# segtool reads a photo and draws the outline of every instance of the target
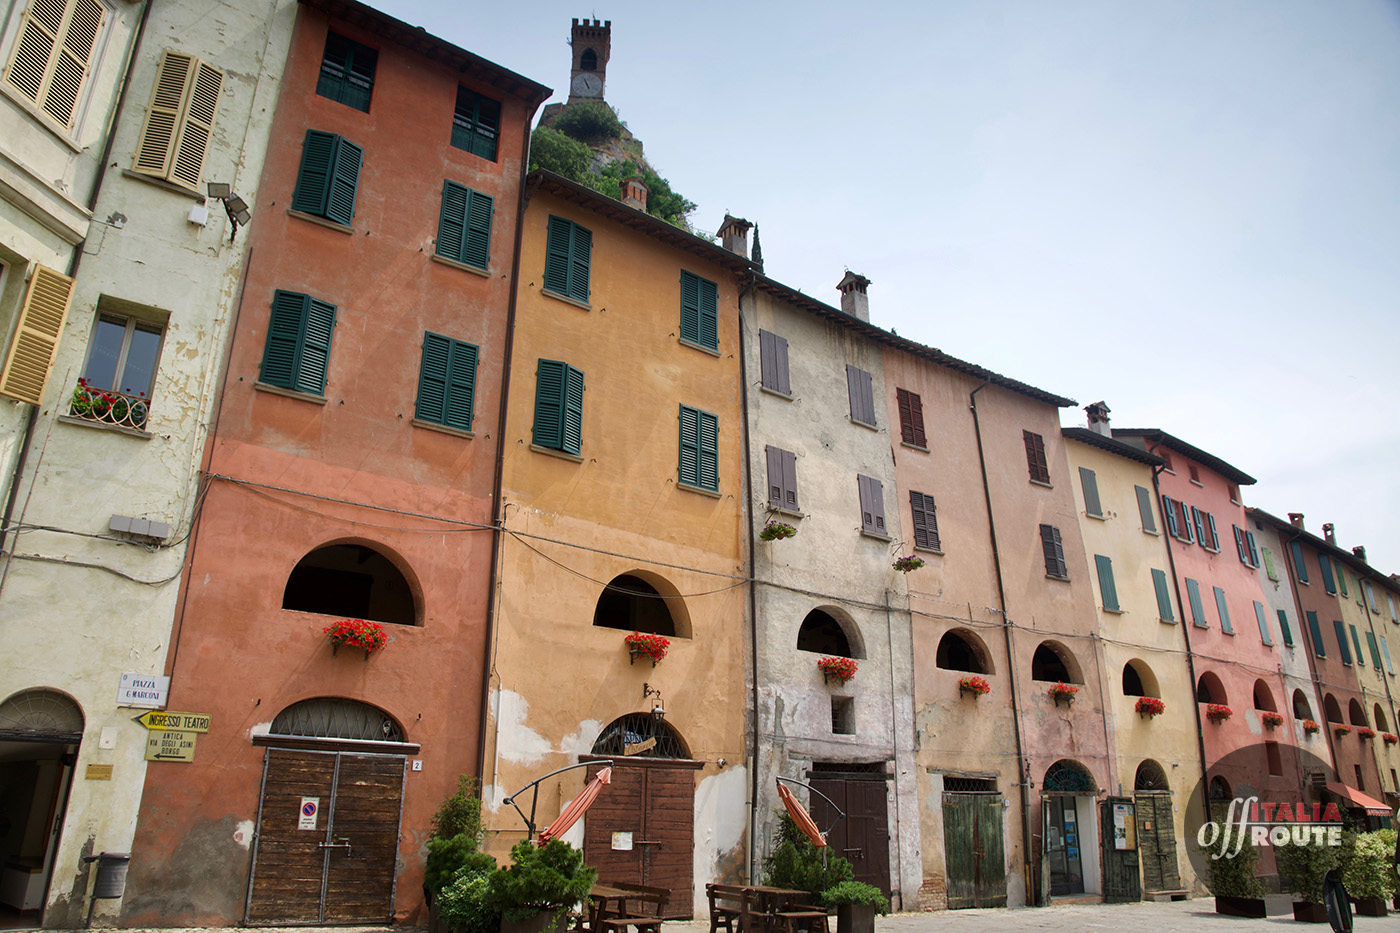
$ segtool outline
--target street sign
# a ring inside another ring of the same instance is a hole
[[[302,797],[298,825],[298,830],[315,830],[317,826],[317,817],[320,797]]]
[[[190,731],[162,730],[148,731],[145,756],[146,761],[172,761],[189,762],[193,760],[198,733]]]
[[[159,708],[164,706],[167,702],[170,679],[168,676],[145,674],[137,672],[123,672],[120,676],[120,684],[117,696],[116,705],[120,707]]]
[[[175,730],[204,733],[209,731],[211,718],[210,714],[204,714],[162,710],[152,710],[133,718],[135,722],[139,723],[149,730]]]

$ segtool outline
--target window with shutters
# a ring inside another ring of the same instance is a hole
[[[369,112],[377,62],[377,51],[367,46],[333,32],[328,32],[316,92],[318,96],[325,97],[365,113]]]
[[[901,440],[903,444],[920,449],[926,450],[928,446],[925,431],[921,399],[919,395],[897,387],[897,406],[900,420]]]
[[[1225,591],[1216,585],[1213,590],[1218,613],[1220,619],[1222,633],[1234,635],[1233,626],[1229,615]]]
[[[1162,498],[1163,514],[1166,521],[1168,532],[1171,536],[1181,538],[1180,527],[1177,515],[1177,506],[1176,501],[1163,494]]]
[[[33,267],[15,328],[15,333],[0,374],[0,394],[36,406],[40,404],[53,364],[72,298],[74,282],[70,277],[37,264]]]
[[[1298,582],[1304,584],[1309,584],[1309,579],[1304,557],[1304,553],[1299,541],[1295,539],[1289,542],[1289,546],[1293,560],[1296,577]]]
[[[1202,628],[1208,628],[1208,621],[1205,615],[1198,582],[1191,578],[1185,578],[1193,625]]]
[[[877,425],[873,395],[873,381],[870,373],[847,363],[846,368],[850,406],[850,416],[853,421],[873,428]]]
[[[796,478],[796,458],[793,452],[766,445],[769,496],[768,503],[770,508],[788,512],[799,512]]]
[[[1030,479],[1033,483],[1050,484],[1050,477],[1043,436],[1029,431],[1023,431],[1023,439],[1027,457]]]
[[[1377,670],[1381,670],[1382,662],[1378,644],[1374,632],[1368,631],[1366,634],[1367,645],[1372,659],[1373,665]]]
[[[1268,547],[1260,547],[1261,554],[1266,574],[1271,581],[1277,582],[1279,579],[1275,566],[1273,553]]]
[[[1095,555],[1096,569],[1100,587],[1101,601],[1104,611],[1117,613],[1121,611],[1117,596],[1111,558],[1103,555]]]
[[[1080,466],[1078,469],[1082,494],[1085,506],[1086,516],[1103,519],[1102,507],[1099,494],[1095,471]]]
[[[1358,630],[1355,624],[1351,624],[1349,627],[1353,649],[1354,649],[1356,662],[1361,666],[1365,666],[1365,661],[1360,641]]]
[[[1232,525],[1232,529],[1240,561],[1247,565],[1251,565],[1250,554],[1249,550],[1246,546],[1244,531],[1237,525]]]
[[[222,71],[194,57],[167,49],[161,57],[151,98],[138,141],[133,166],[134,172],[162,179],[191,190],[199,190],[205,158],[210,142],[224,76]]]
[[[681,301],[680,342],[714,352],[718,350],[717,302],[717,284],[687,271],[682,271],[680,279]]]
[[[858,492],[861,515],[861,527],[862,533],[884,538],[887,534],[883,496],[883,484],[875,478],[858,474]]]
[[[1342,596],[1349,596],[1347,578],[1347,574],[1344,568],[1338,564],[1336,576],[1336,582]]]
[[[1262,644],[1266,646],[1271,646],[1274,644],[1269,630],[1268,623],[1263,604],[1259,601],[1255,600],[1253,604],[1260,633]]]
[[[435,256],[476,269],[486,270],[489,264],[490,242],[494,202],[492,197],[451,181],[445,181],[444,184]]]
[[[500,132],[501,103],[459,86],[455,105],[451,138],[452,146],[493,162],[497,160],[498,141]]]
[[[415,420],[468,432],[472,430],[475,381],[479,350],[475,345],[425,331],[423,342],[419,384],[415,408]]]
[[[1259,553],[1253,533],[1251,531],[1245,530],[1244,537],[1250,566],[1257,569],[1260,565]]]
[[[1352,665],[1352,660],[1350,647],[1348,644],[1345,627],[1343,622],[1339,620],[1334,620],[1334,629],[1337,640],[1342,663],[1346,665]]]
[[[761,329],[759,333],[760,339],[760,357],[761,385],[764,389],[791,398],[791,393],[788,354],[788,342],[785,338],[768,331]]]
[[[1046,524],[1040,524],[1040,532],[1047,576],[1055,579],[1069,580],[1060,530],[1056,527]]]
[[[107,18],[107,8],[98,0],[31,0],[24,13],[4,75],[5,83],[66,132],[73,129],[90,77],[97,50]]]
[[[266,344],[258,381],[264,385],[319,396],[324,394],[328,371],[329,357],[336,318],[336,306],[304,294],[278,290],[274,294]]]
[[[941,542],[938,530],[935,499],[932,495],[911,490],[910,498],[915,544],[916,548],[925,549],[942,553]]]
[[[582,409],[585,384],[584,373],[560,361],[540,359],[537,365],[537,390],[532,439],[533,446],[547,451],[557,450],[577,457],[581,456]]]
[[[1331,560],[1327,554],[1318,553],[1318,561],[1322,580],[1325,591],[1330,595],[1335,595],[1337,590],[1332,570]]]
[[[1158,569],[1152,569],[1151,573],[1159,612],[1159,618],[1164,622],[1175,623],[1175,621],[1168,580],[1165,572]]]
[[[156,322],[100,311],[95,326],[84,371],[69,403],[68,415],[89,421],[140,430],[145,430],[149,413],[153,385],[163,339],[164,327]]]
[[[1220,551],[1219,539],[1216,522],[1213,513],[1203,512],[1205,520],[1205,529],[1209,536],[1206,540],[1210,543],[1203,545],[1209,550],[1216,553]]]
[[[1192,544],[1197,540],[1194,529],[1194,520],[1192,516],[1193,508],[1183,501],[1176,501],[1180,511],[1180,539]]]
[[[548,223],[547,250],[543,286],[546,292],[587,306],[590,294],[591,231],[563,218],[550,215]]]
[[[290,209],[294,212],[322,218],[348,228],[352,223],[360,171],[363,159],[363,148],[335,134],[308,129]]]
[[[1135,492],[1139,510],[1141,527],[1144,532],[1155,535],[1159,534],[1155,521],[1152,504],[1152,494],[1144,487],[1134,485]]]
[[[1316,656],[1320,658],[1326,658],[1325,646],[1322,637],[1319,619],[1315,611],[1309,610],[1306,613],[1309,634],[1313,643],[1313,648]]]
[[[717,492],[719,487],[718,470],[718,416],[682,404],[679,409],[679,449],[678,482],[682,486]]]
[[[1277,614],[1280,626],[1282,639],[1285,646],[1292,647],[1294,643],[1291,629],[1285,609],[1278,609]]]

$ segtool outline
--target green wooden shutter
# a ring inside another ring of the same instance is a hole
[[[1119,606],[1113,574],[1111,558],[1103,555],[1095,555],[1095,559],[1101,592],[1103,607],[1106,611],[1119,611]]]
[[[377,60],[377,51],[347,38],[332,32],[328,33],[316,90],[317,95],[331,99],[363,112],[369,112]]]
[[[1342,596],[1349,596],[1347,578],[1347,574],[1343,566],[1339,565],[1337,568],[1336,579],[1337,584]]]
[[[1257,549],[1255,539],[1251,531],[1245,530],[1244,535],[1249,557],[1249,562],[1252,567],[1258,568],[1260,563]]]
[[[1166,573],[1158,569],[1151,569],[1160,617],[1165,622],[1175,622],[1168,581]]]
[[[1253,604],[1261,637],[1262,643],[1267,646],[1271,646],[1274,644],[1270,633],[1264,607],[1260,601],[1254,600]]]
[[[1385,666],[1388,673],[1393,674],[1395,673],[1391,658],[1388,649],[1388,645],[1386,637],[1383,634],[1380,638],[1381,649],[1385,660]]]
[[[1164,517],[1166,521],[1168,533],[1174,537],[1180,536],[1176,512],[1175,502],[1169,497],[1164,494],[1161,498]]]
[[[695,486],[699,486],[699,449],[700,445],[699,434],[699,411],[681,404],[679,411],[680,430],[678,475],[680,483]]]
[[[474,345],[431,333],[425,333],[418,397],[415,414],[418,419],[469,431],[472,425],[475,376],[479,349]]]
[[[1139,508],[1142,529],[1146,532],[1156,533],[1157,529],[1153,513],[1151,493],[1144,487],[1135,485],[1135,491]]]
[[[1278,581],[1278,578],[1274,563],[1272,551],[1266,547],[1261,548],[1264,565],[1268,578],[1273,581]]]
[[[1186,578],[1186,583],[1193,624],[1201,628],[1208,628],[1208,623],[1204,615],[1203,606],[1200,593],[1199,584],[1193,578]]]
[[[1313,643],[1314,652],[1317,657],[1326,658],[1325,646],[1322,637],[1319,620],[1315,611],[1307,610],[1306,615],[1309,632]]]
[[[549,216],[546,263],[544,278],[544,288],[561,295],[568,295],[568,286],[572,222],[556,216]]]
[[[681,271],[681,312],[680,339],[694,343],[700,343],[699,279],[692,273]]]
[[[1179,505],[1181,512],[1181,524],[1184,540],[1190,543],[1195,543],[1197,539],[1193,530],[1193,523],[1192,512],[1194,508],[1183,502],[1178,500],[1177,504]]]
[[[436,254],[455,261],[463,261],[463,246],[465,238],[467,206],[470,195],[470,189],[450,181],[444,183],[436,250]]]
[[[564,390],[566,364],[558,361],[539,359],[537,366],[537,391],[532,441],[536,446],[562,450]]]
[[[1334,628],[1338,643],[1341,659],[1344,664],[1350,665],[1352,661],[1350,648],[1347,642],[1347,637],[1343,621],[1338,620],[1334,620]]]
[[[717,284],[689,272],[681,271],[681,338],[712,350],[718,349],[717,300]]]
[[[588,302],[590,293],[591,232],[585,228],[573,224],[571,233],[569,287],[569,297],[582,302]]]
[[[1369,631],[1366,634],[1368,647],[1370,652],[1374,667],[1378,670],[1382,668],[1382,663],[1380,653],[1375,634]]]
[[[297,389],[296,379],[299,349],[310,299],[307,295],[278,290],[274,294],[272,310],[259,378],[263,383],[289,389]]]
[[[1286,611],[1280,608],[1277,612],[1284,645],[1292,647],[1294,643]]]
[[[1232,525],[1232,528],[1239,558],[1241,562],[1247,564],[1249,563],[1248,554],[1244,541],[1244,536],[1241,528],[1237,525]]]
[[[1309,580],[1304,558],[1304,554],[1300,542],[1296,539],[1289,542],[1290,551],[1291,549],[1296,574],[1299,582],[1308,584]]]
[[[1349,627],[1357,664],[1361,666],[1365,666],[1365,660],[1357,627],[1352,623]]]
[[[1234,634],[1232,623],[1230,619],[1225,593],[1221,587],[1213,587],[1214,596],[1220,618],[1222,631],[1227,634]]]
[[[336,306],[314,298],[309,298],[305,328],[297,371],[297,389],[320,395],[324,394],[328,371],[329,356],[336,317]]]
[[[581,443],[583,404],[585,381],[583,371],[565,365],[562,422],[562,450],[577,455],[581,455]]]
[[[1102,517],[1102,508],[1098,490],[1095,471],[1083,467],[1078,467],[1083,495],[1087,515]]]
[[[1196,531],[1197,541],[1203,548],[1208,546],[1207,530],[1204,518],[1204,513],[1197,507],[1191,505],[1191,521]]]
[[[1323,583],[1326,593],[1335,595],[1337,591],[1332,571],[1331,561],[1327,554],[1319,553],[1318,558]]]
[[[483,269],[487,268],[489,264],[490,241],[494,206],[494,200],[491,196],[472,190],[467,211],[466,233],[462,253],[464,263]]]
[[[326,219],[349,226],[353,219],[358,180],[363,157],[363,149],[357,145],[341,138],[338,143],[334,165],[331,175],[325,214]]]
[[[719,486],[718,471],[718,416],[704,412],[698,412],[699,441],[699,486],[712,491],[718,491]]]
[[[1204,513],[1206,520],[1210,538],[1210,549],[1217,552],[1220,550],[1219,538],[1215,519],[1213,513],[1206,512]]]
[[[302,157],[291,204],[291,209],[319,216],[325,216],[330,182],[339,139],[338,135],[309,129],[305,138]]]

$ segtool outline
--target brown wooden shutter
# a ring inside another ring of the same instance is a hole
[[[768,499],[769,505],[773,507],[783,507],[783,489],[782,450],[771,446],[766,446],[769,494]]]
[[[923,448],[927,446],[923,420],[921,399],[919,395],[898,387],[897,392],[897,400],[901,429],[901,438],[904,443]]]
[[[1027,455],[1030,478],[1036,482],[1049,483],[1048,465],[1042,436],[1033,432],[1023,431],[1023,437]]]
[[[51,370],[72,297],[73,279],[42,266],[36,265],[19,315],[15,337],[0,375],[0,394],[39,406]]]

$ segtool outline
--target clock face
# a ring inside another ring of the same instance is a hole
[[[570,84],[573,95],[584,97],[595,97],[601,95],[603,85],[603,81],[597,74],[584,72],[575,76]]]

